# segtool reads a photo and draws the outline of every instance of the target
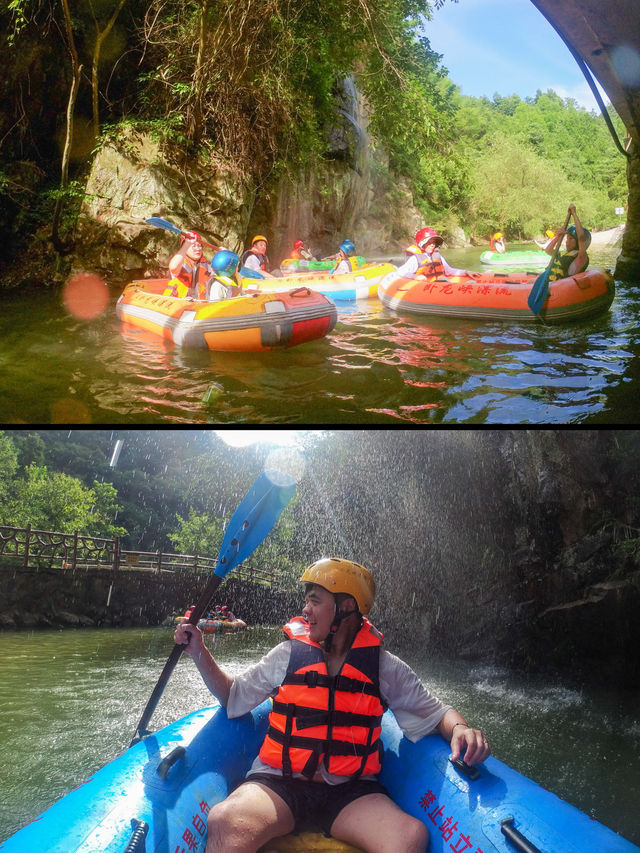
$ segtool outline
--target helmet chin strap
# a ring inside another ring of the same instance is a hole
[[[357,608],[351,611],[343,611],[338,609],[337,603],[336,602],[334,618],[330,627],[329,633],[324,641],[324,649],[326,653],[330,652],[334,638],[343,620],[356,613],[360,618],[360,622],[362,622],[362,617]]]

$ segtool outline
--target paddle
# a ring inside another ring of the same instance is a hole
[[[295,492],[295,483],[289,475],[271,470],[263,473],[258,477],[230,520],[223,539],[216,568],[200,598],[191,612],[188,622],[195,625],[205,611],[219,586],[228,573],[249,556],[266,537]],[[147,726],[174,668],[186,646],[175,644],[139,721],[131,746],[149,734]]]
[[[169,231],[178,235],[182,235],[187,236],[187,232],[182,231],[179,227],[168,221],[159,217],[152,217],[145,220],[147,224]],[[204,240],[201,240],[202,244],[219,252],[220,248]]]
[[[534,314],[538,315],[541,311],[549,293],[549,279],[551,268],[557,257],[562,243],[562,237],[558,242],[551,257],[551,259],[545,271],[537,277],[531,290],[528,297],[528,305],[530,309]],[[572,213],[568,212],[563,228],[563,232],[567,228],[571,214]]]

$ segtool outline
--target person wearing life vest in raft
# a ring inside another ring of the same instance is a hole
[[[262,235],[257,235],[253,237],[251,248],[245,251],[241,258],[241,268],[246,268],[259,274],[259,277],[266,278],[274,278],[275,276],[268,272],[269,259],[266,253],[267,249],[267,238]]]
[[[569,226],[566,231],[561,228],[557,230],[555,236],[544,250],[552,256],[555,249],[566,235],[566,246],[565,251],[559,254],[551,267],[549,281],[554,281],[572,276],[587,269],[589,262],[587,251],[591,241],[591,232],[582,226],[574,204],[572,204],[567,208],[575,223]]]
[[[204,299],[206,292],[206,284],[213,272],[211,267],[203,256],[202,238],[195,232],[185,232],[181,237],[180,247],[178,251],[169,262],[169,270],[172,276],[163,295],[174,296],[181,298]]]
[[[315,260],[315,258],[309,249],[305,248],[303,240],[296,240],[294,243],[293,249],[289,257],[296,260]]]
[[[356,257],[350,257],[355,251],[355,244],[348,238],[343,240],[339,246],[339,250],[335,257],[337,262],[334,267],[330,270],[330,274],[341,274],[353,271],[358,268],[358,263]]]
[[[501,232],[497,232],[490,238],[490,251],[498,253],[505,253],[506,249],[506,245],[503,238],[503,234]]]
[[[209,690],[219,699],[230,719],[242,716],[273,696],[268,731],[243,783],[209,811],[206,853],[252,853],[274,837],[305,830],[311,825],[368,853],[425,853],[429,834],[424,823],[398,808],[377,779],[383,754],[380,737],[382,713],[390,707],[405,736],[413,742],[436,731],[450,744],[452,758],[474,764],[484,761],[491,752],[483,732],[468,725],[462,715],[432,695],[406,663],[383,648],[382,635],[367,618],[375,599],[375,583],[367,568],[344,558],[322,558],[307,568],[300,578],[306,596],[301,616],[294,617],[283,627],[285,639],[244,672],[231,674],[220,668],[205,645],[200,630],[184,622],[177,626],[174,638],[192,658]]]
[[[451,267],[440,253],[439,248],[443,242],[443,238],[432,228],[426,227],[419,230],[415,236],[415,244],[407,248],[405,262],[393,273],[387,274],[395,279],[400,277],[407,278],[434,278],[448,275],[467,276],[473,276],[472,272]]]

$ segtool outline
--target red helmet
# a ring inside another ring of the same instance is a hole
[[[442,245],[443,239],[435,230],[429,227],[421,228],[416,234],[415,239],[417,245],[422,249],[430,242],[434,242],[436,246]]]
[[[303,247],[304,244],[302,240],[296,240],[294,243],[294,249],[298,249]]]

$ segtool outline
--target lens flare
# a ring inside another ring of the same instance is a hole
[[[77,319],[86,321],[95,319],[101,315],[107,307],[109,300],[109,290],[104,280],[97,275],[89,273],[79,273],[69,279],[64,288],[63,299],[66,310]]]

